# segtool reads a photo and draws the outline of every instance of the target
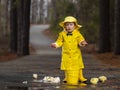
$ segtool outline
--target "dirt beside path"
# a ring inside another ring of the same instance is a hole
[[[98,60],[102,61],[102,62],[111,66],[119,67],[120,69],[120,55],[117,55],[119,56],[112,54],[114,53],[108,53],[100,54],[96,53],[95,55],[94,53],[94,57]]]

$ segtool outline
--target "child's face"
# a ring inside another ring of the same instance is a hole
[[[73,22],[66,22],[65,24],[65,28],[67,32],[72,32],[75,28],[75,23]]]

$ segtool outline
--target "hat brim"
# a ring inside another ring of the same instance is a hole
[[[59,25],[64,28],[65,27],[65,23],[67,22],[62,21],[64,22],[60,22]],[[79,25],[79,24],[75,22],[75,23],[77,27],[77,29],[81,28],[82,26],[83,25]]]

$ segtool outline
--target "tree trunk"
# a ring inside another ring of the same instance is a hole
[[[31,0],[16,0],[18,1],[14,0],[11,0],[11,8],[10,17],[11,21],[10,19],[11,25],[10,24],[11,32],[11,39],[10,44],[11,48],[11,52],[15,52],[16,53],[20,56],[27,55],[29,54],[29,34],[30,30],[29,32],[30,27],[29,29],[30,25],[30,6]]]
[[[2,36],[1,27],[1,8],[0,11],[0,38]],[[0,9],[1,7],[1,0],[0,1]]]
[[[12,53],[16,53],[17,51],[17,9],[15,4],[13,4],[17,1],[15,0],[11,0],[10,4],[11,2],[10,16],[10,49]]]
[[[110,22],[109,7],[109,0],[100,0],[100,23],[99,38],[99,52],[101,53],[110,52],[111,50],[110,34]]]
[[[119,55],[120,53],[120,0],[115,0],[115,30],[114,34],[115,32],[114,37],[114,45],[115,43],[114,48],[114,54]]]
[[[40,0],[40,10],[39,8],[40,12],[40,23],[44,23],[44,17],[45,19],[44,14],[44,0]]]
[[[18,53],[17,51],[18,55],[28,55],[29,53],[29,34],[30,30],[29,32],[30,22],[30,0],[19,0],[18,7]]]
[[[37,9],[38,11],[37,5],[38,1],[36,0],[31,0],[31,23],[36,24],[37,24],[37,20],[36,16],[37,18],[37,11],[38,13]]]
[[[22,40],[23,36],[23,29],[24,31],[23,26],[24,21],[23,18],[23,11],[24,7],[23,9],[24,4],[24,0],[18,0],[17,3],[17,13],[18,13],[17,17],[18,21],[17,20],[18,26],[18,31],[17,36],[18,34],[18,38],[17,42],[18,40],[17,49],[17,54],[20,56],[24,55],[23,54],[22,50],[23,46]]]
[[[8,35],[8,0],[1,0],[1,18],[0,16],[1,20],[1,30],[3,31],[2,34],[4,35]]]
[[[24,0],[24,4],[23,8],[24,6],[23,11],[23,21],[24,19],[23,26],[23,38],[22,36],[23,43],[22,41],[23,45],[23,49],[22,47],[23,55],[29,55],[29,41],[30,27],[30,6],[31,0]],[[21,20],[21,22],[22,22],[22,21]]]

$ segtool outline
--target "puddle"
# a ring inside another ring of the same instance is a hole
[[[28,90],[28,87],[25,87],[21,86],[23,87],[17,86],[9,86],[8,85],[7,90]]]

